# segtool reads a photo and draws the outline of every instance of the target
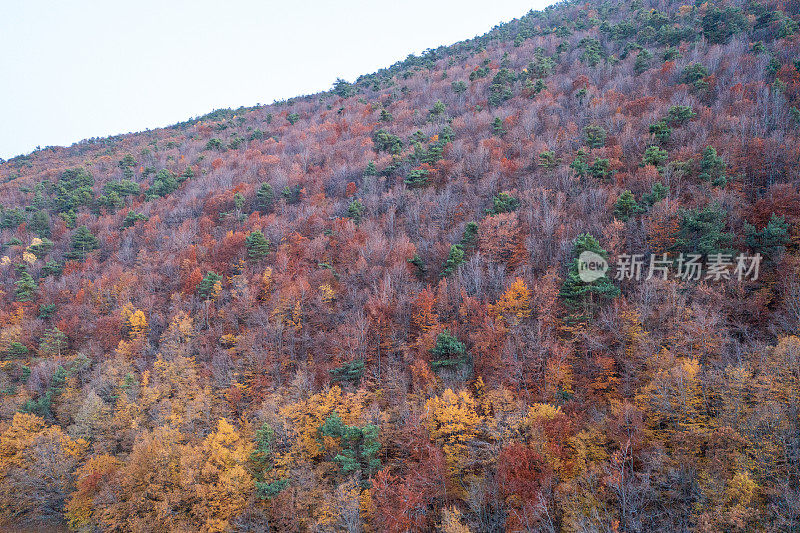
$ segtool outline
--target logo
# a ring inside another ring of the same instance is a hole
[[[583,282],[590,283],[604,277],[606,272],[609,268],[608,263],[603,257],[596,253],[589,251],[583,251],[578,258],[578,276]]]

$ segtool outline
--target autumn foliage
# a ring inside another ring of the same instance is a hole
[[[427,51],[352,82],[338,80],[331,91],[259,107],[220,110],[165,128],[38,150],[0,163],[0,527],[14,531],[52,527],[83,531],[566,531],[796,531],[800,526],[800,43],[798,1],[690,3],[646,0],[630,2],[565,2],[498,26],[484,36]],[[577,257],[587,250],[614,264],[626,254],[763,255],[758,279],[643,278],[580,280]]]

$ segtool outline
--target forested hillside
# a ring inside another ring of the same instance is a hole
[[[42,149],[0,164],[0,520],[7,527],[66,526],[76,531],[565,531],[798,531],[800,522],[800,0],[686,3],[664,0],[565,2],[502,25],[483,36],[425,52],[351,83],[338,79],[331,91],[255,108],[226,109],[162,129]],[[577,258],[587,251],[611,264],[606,276],[586,282]],[[643,256],[642,275],[621,268],[635,253]],[[741,271],[741,258],[760,257],[759,271]],[[685,275],[689,256],[706,268],[697,275]],[[666,270],[652,271],[654,256]]]

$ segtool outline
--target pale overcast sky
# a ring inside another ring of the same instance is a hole
[[[333,1],[157,0],[121,1],[111,0],[0,0],[0,158],[31,152],[36,146],[67,145],[85,139],[166,126],[223,107],[249,106],[329,89],[337,76],[350,81],[416,53],[484,33],[497,24],[551,4],[553,0],[491,0],[404,1],[346,0]]]

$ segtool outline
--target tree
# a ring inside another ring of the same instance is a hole
[[[72,492],[66,506],[66,518],[71,529],[78,531],[86,531],[97,525],[103,507],[102,498],[111,496],[108,490],[123,462],[108,454],[102,454],[91,457],[75,471],[76,490]]]
[[[589,125],[584,128],[584,136],[586,145],[590,148],[601,148],[605,146],[606,138],[606,133],[605,129],[598,125]]]
[[[376,457],[381,444],[378,440],[379,428],[371,423],[360,427],[344,424],[336,411],[327,417],[318,430],[318,435],[324,447],[324,438],[328,437],[338,441],[338,452],[333,459],[340,467],[342,474],[346,475],[358,471],[359,485],[365,489],[370,487],[369,479],[374,471],[380,467],[380,460]]]
[[[650,193],[645,193],[642,197],[642,202],[648,209],[660,201],[668,196],[669,190],[670,189],[660,182],[657,182],[652,185]]]
[[[421,280],[425,278],[427,272],[427,268],[424,261],[420,257],[419,255],[415,253],[412,258],[406,261],[416,268],[414,272],[417,278]]]
[[[539,154],[539,161],[538,165],[543,168],[547,170],[552,170],[556,168],[560,163],[560,159],[556,157],[554,151],[544,151]]]
[[[56,212],[66,214],[73,213],[83,205],[88,205],[92,202],[93,198],[92,188],[94,184],[94,179],[90,173],[85,169],[80,167],[65,170],[59,177],[58,181],[55,186],[54,195],[54,207]]]
[[[643,48],[636,57],[634,65],[634,71],[637,75],[644,72],[650,68],[650,62],[653,56],[651,52]]]
[[[252,471],[254,472],[256,495],[260,498],[265,500],[274,498],[289,485],[289,478],[281,477],[275,466],[275,454],[274,450],[275,438],[275,432],[268,423],[264,422],[260,428],[255,432],[254,447],[249,459]]]
[[[693,85],[697,89],[704,89],[707,85],[705,78],[710,74],[704,65],[697,63],[693,63],[686,66],[682,72],[681,77],[681,82]]]
[[[437,101],[430,110],[428,114],[428,121],[434,121],[438,120],[443,117],[446,118],[446,106],[442,101]]]
[[[229,530],[231,520],[244,510],[250,493],[254,487],[254,480],[246,468],[254,448],[253,444],[244,439],[226,419],[220,418],[215,430],[205,438],[198,448],[188,450],[181,459],[181,469],[185,472],[182,485],[191,497],[186,499],[191,502],[187,512],[187,518],[198,523],[202,530],[220,532]]]
[[[575,158],[570,165],[570,166],[579,178],[583,178],[588,174],[590,169],[587,160],[587,153],[583,149],[579,149],[577,153]]]
[[[102,504],[102,512],[93,517],[98,523],[98,529],[105,530],[123,529],[133,523],[146,531],[179,530],[188,529],[190,524],[198,527],[198,517],[188,517],[187,512],[193,505],[192,486],[186,486],[182,480],[184,471],[181,465],[191,459],[197,462],[196,456],[189,457],[190,450],[182,444],[180,433],[175,429],[164,426],[151,431],[146,431],[138,437],[123,465],[111,478],[110,501]]]
[[[667,161],[668,157],[667,151],[655,145],[650,145],[645,151],[643,156],[642,165],[652,165],[656,167],[660,167]]]
[[[582,280],[578,271],[582,268],[579,264],[581,255],[585,252],[589,252],[604,260],[608,258],[607,252],[602,248],[597,240],[591,234],[580,234],[573,242],[572,253],[573,259],[568,270],[559,295],[564,301],[567,307],[574,312],[583,311],[579,318],[586,319],[591,317],[599,299],[612,299],[620,295],[620,291],[605,274],[596,279],[589,281]]]
[[[456,393],[448,387],[440,397],[435,397],[428,400],[425,405],[427,416],[427,426],[429,430],[431,439],[442,446],[451,475],[457,476],[461,473],[467,461],[466,455],[467,445],[476,436],[476,430],[481,418],[476,411],[476,406],[473,397],[465,390]]]
[[[548,501],[553,488],[555,473],[546,458],[531,447],[518,443],[513,443],[504,448],[498,456],[498,482],[501,494],[506,504],[513,512],[508,513],[509,526],[522,530],[540,524],[543,530],[550,529],[544,526],[548,521]]]
[[[38,210],[32,214],[27,227],[41,238],[48,238],[51,236],[50,217],[46,211],[42,210]]]
[[[597,158],[588,169],[591,176],[595,178],[603,181],[607,180],[612,177],[613,173],[611,169],[610,163],[609,159]]]
[[[617,199],[614,210],[614,216],[621,221],[626,222],[631,218],[642,212],[643,210],[638,204],[634,196],[630,190],[624,190]]]
[[[391,154],[398,154],[402,151],[403,144],[399,137],[391,134],[384,129],[379,129],[372,136],[375,151],[378,152],[385,151]]]
[[[330,370],[331,380],[337,382],[350,382],[356,385],[358,385],[362,377],[365,365],[364,360],[358,359],[347,363],[335,369]]]
[[[38,285],[30,274],[25,269],[20,273],[20,278],[15,283],[16,287],[15,292],[17,301],[23,302],[32,301],[34,294],[38,289]]]
[[[62,354],[67,348],[67,336],[55,326],[54,328],[45,330],[45,332],[41,339],[39,347],[39,352],[44,356],[55,357],[60,358]]]
[[[220,275],[212,271],[209,271],[197,287],[197,292],[201,299],[206,300],[212,300],[217,297],[221,289],[221,281],[222,279]]]
[[[180,185],[174,173],[165,169],[160,169],[157,173],[153,183],[145,194],[146,198],[150,199],[167,196],[179,188]]]
[[[64,255],[67,259],[83,261],[88,253],[99,248],[99,241],[91,232],[86,225],[82,225],[74,231],[71,240],[71,250]]]
[[[663,144],[668,143],[671,137],[672,133],[672,129],[665,120],[661,120],[655,123],[654,123],[649,126],[649,131],[657,140]]]
[[[745,240],[747,245],[753,252],[761,254],[766,260],[772,264],[777,264],[785,249],[786,245],[790,243],[789,226],[783,217],[778,217],[773,213],[768,223],[763,229],[759,231],[752,225],[745,223]]]
[[[700,172],[699,176],[702,180],[711,182],[715,186],[723,186],[727,183],[727,179],[725,173],[727,165],[723,159],[717,155],[716,149],[708,145],[704,150],[700,166]]]
[[[492,122],[492,134],[496,136],[501,137],[505,134],[505,129],[503,125],[503,120],[499,117],[495,117]]]
[[[341,78],[337,78],[334,84],[333,90],[339,97],[346,98],[354,94],[355,90],[353,86],[349,83]]]
[[[220,275],[212,271],[209,271],[197,286],[197,293],[204,303],[205,309],[205,317],[206,327],[208,327],[208,319],[210,302],[216,299],[221,291],[222,285],[222,279]]]
[[[245,238],[245,242],[249,261],[257,261],[265,257],[269,253],[270,243],[264,236],[260,230],[254,230]]]
[[[518,277],[509,286],[503,294],[494,305],[489,306],[490,310],[497,318],[502,320],[510,325],[516,325],[531,315],[531,293],[524,281]]]
[[[131,154],[126,154],[118,163],[119,168],[123,170],[123,174],[126,179],[131,179],[133,176],[133,168],[138,164],[134,158]]]
[[[709,42],[714,44],[725,43],[735,34],[747,28],[748,23],[744,13],[742,13],[740,9],[728,6],[722,9],[712,5],[705,13],[701,19],[701,23],[704,35]]]
[[[47,426],[40,417],[30,414],[16,413],[9,426],[0,436],[0,521],[14,520],[18,524],[34,524],[42,521],[62,519],[65,502],[74,484],[73,472],[86,450],[86,442],[80,439],[74,440],[64,433],[60,426]]]
[[[348,211],[347,209],[348,217],[350,218],[357,224],[361,222],[365,209],[365,207],[359,199],[353,199],[348,206]]]
[[[690,106],[678,105],[674,105],[669,108],[667,115],[664,120],[668,125],[677,127],[682,125],[696,116],[696,114]]]
[[[142,221],[147,221],[149,217],[137,212],[130,210],[126,215],[123,221],[122,227],[126,228],[134,226],[137,222]]]
[[[734,237],[733,233],[725,232],[726,221],[726,214],[722,207],[717,204],[712,204],[702,208],[684,210],[681,214],[679,230],[673,249],[681,252],[701,254],[706,257],[717,254],[733,254],[731,247]]]
[[[273,206],[274,198],[274,192],[272,186],[268,183],[262,183],[256,194],[256,207],[263,212],[269,212]]]
[[[493,197],[493,205],[491,209],[487,210],[488,213],[495,215],[502,213],[514,211],[519,207],[520,201],[508,192],[501,192]]]
[[[477,223],[472,220],[465,225],[464,230],[460,244],[464,250],[470,250],[474,248],[477,243],[478,239],[478,235],[479,227]]]
[[[442,272],[442,276],[445,277],[449,276],[464,260],[464,252],[462,246],[455,244],[451,246],[450,251]]]
[[[505,68],[501,68],[494,77],[490,85],[488,103],[490,107],[495,107],[512,98],[513,94],[512,88],[515,80],[514,74],[509,70]]]
[[[446,368],[450,368],[462,365],[466,362],[466,349],[464,345],[446,329],[437,336],[435,347],[430,351],[433,358],[431,365],[433,369]]]

